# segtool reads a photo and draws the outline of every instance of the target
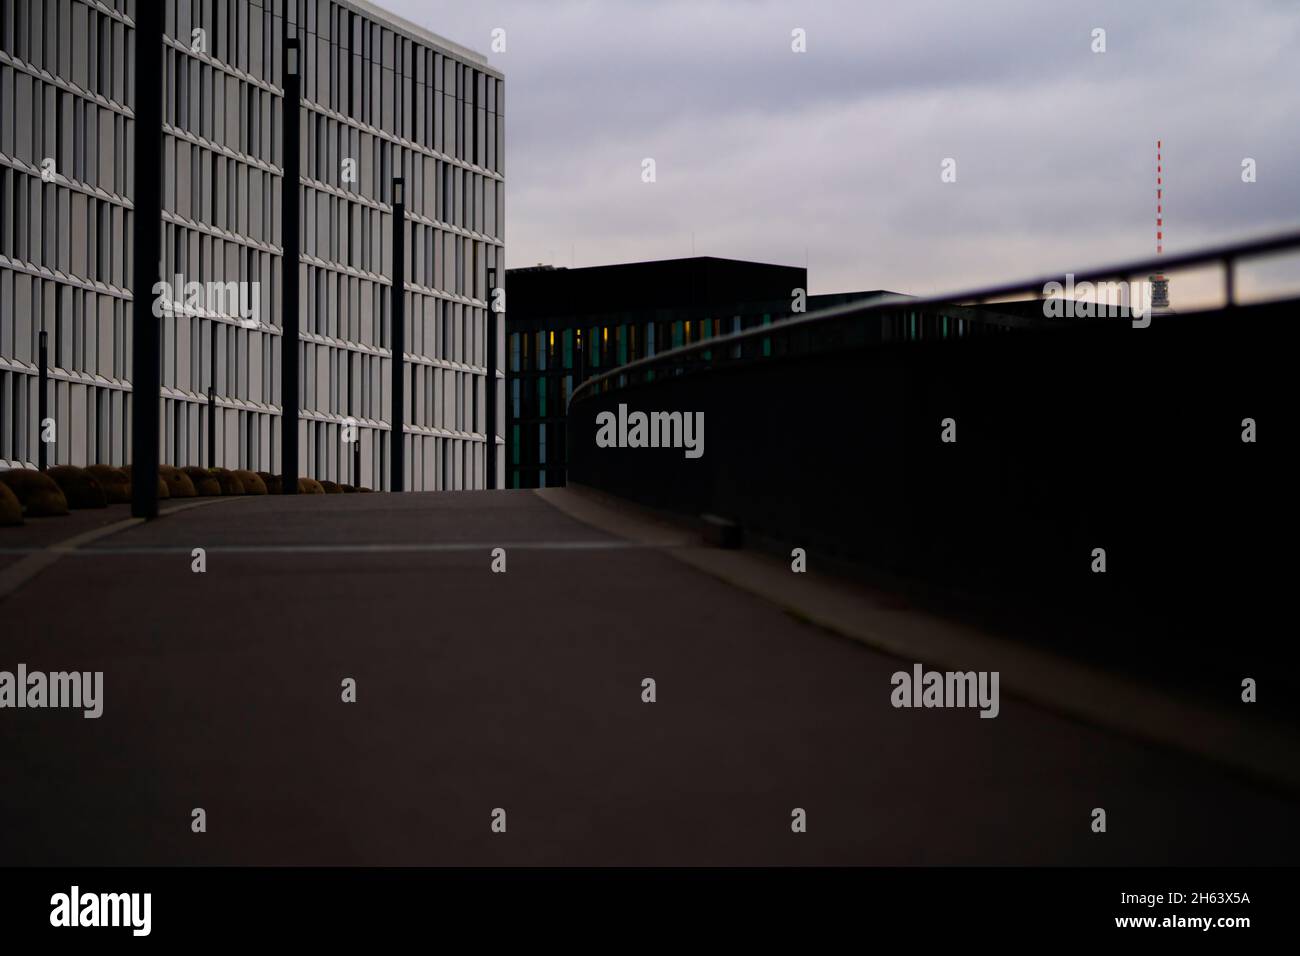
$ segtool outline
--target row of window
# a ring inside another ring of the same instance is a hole
[[[280,419],[274,414],[218,406],[212,423],[206,403],[164,397],[161,406],[162,460],[179,465],[208,465],[208,428],[215,427],[216,465],[278,471]],[[127,391],[53,379],[50,385],[48,416],[54,420],[53,441],[46,446],[50,464],[124,464],[130,461],[131,394]],[[356,428],[357,443],[343,441],[343,424],[305,419],[299,422],[301,451],[314,476],[347,483],[387,488],[390,432],[363,427]],[[407,487],[461,489],[483,486],[484,446],[481,440],[406,434]],[[7,467],[34,464],[38,457],[38,377],[0,369],[0,461]],[[361,468],[357,475],[354,449],[360,448]]]
[[[389,488],[391,432],[358,427],[356,442],[343,442],[343,424],[305,420],[300,423],[300,453],[314,476],[339,482],[377,488]],[[481,440],[409,434],[405,434],[405,486],[409,489],[458,490],[484,487],[484,445]],[[357,447],[360,451],[361,466],[359,478],[353,462]],[[278,458],[278,442],[275,448]]]
[[[388,286],[376,280],[349,275],[335,269],[306,264],[300,268],[300,329],[305,332],[381,348],[389,348],[391,343],[391,297]],[[486,310],[407,289],[405,293],[406,335],[405,351],[410,354],[483,367],[486,361],[485,338]]]
[[[120,18],[114,17],[81,0],[0,0],[0,49],[33,66],[69,80],[80,88],[120,104],[129,103],[133,97],[132,83],[133,33]],[[119,12],[122,0],[117,0]]]
[[[278,166],[282,164],[282,98],[259,85],[243,80],[182,51],[169,47],[164,51],[163,100],[163,119],[168,125],[224,146],[244,155],[258,158]]]
[[[444,428],[483,435],[485,428],[483,413],[483,376],[414,363],[407,367],[405,384],[407,391],[405,407],[411,425]]]
[[[483,368],[486,363],[485,310],[408,291],[406,295],[406,353]]]
[[[6,64],[0,67],[0,101],[16,104],[0,121],[0,151],[36,167],[51,158],[58,174],[124,196],[131,181],[130,130],[125,116]],[[164,57],[164,119],[170,125],[276,166],[282,164],[280,98],[172,48]],[[307,111],[304,156],[307,176],[379,201],[390,201],[392,142],[317,112]],[[427,217],[495,235],[502,217],[496,180],[417,152],[404,150],[400,167],[410,185],[407,207]],[[211,150],[190,160],[189,144],[168,139],[167,166],[180,169],[179,195],[172,197],[172,206],[184,216],[214,203],[209,185],[227,187],[233,205],[236,173],[250,179],[249,190],[240,190],[241,197],[262,185],[271,204],[277,194],[257,180],[259,171]],[[231,214],[223,226],[243,231],[245,226]]]
[[[386,205],[393,201],[391,190],[393,175],[402,174],[406,184],[405,204],[409,212],[498,238],[505,192],[496,179],[423,153],[397,146],[390,141],[323,114],[309,110],[305,118],[302,176]],[[393,156],[393,150],[399,152],[396,165]]]
[[[32,314],[18,314],[0,338],[4,353],[23,363],[38,364],[40,319],[45,318],[51,367],[76,369],[122,382],[130,378],[131,315],[127,301],[37,279],[32,280],[37,307]],[[219,397],[236,396],[260,404],[275,404],[278,388],[280,336],[195,316],[166,317],[161,324],[164,384],[201,395],[212,385]],[[383,420],[387,417],[388,358],[302,341],[301,367],[315,374],[301,377],[301,404],[306,410]],[[415,423],[471,431],[465,410],[471,404],[447,401],[448,420],[441,418],[442,402]],[[27,301],[27,277],[19,275],[17,304]],[[7,295],[12,272],[0,273],[0,294]],[[412,363],[407,370],[421,370],[427,367]]]
[[[119,204],[99,199],[79,191],[51,183],[0,163],[0,255],[123,288],[129,275],[129,211]]]
[[[29,165],[116,195],[125,195],[130,183],[125,131],[129,129],[129,121],[122,112],[102,106],[8,64],[0,64],[0,102],[10,104],[0,116],[0,152]]]
[[[511,333],[509,340],[509,371],[513,373],[562,369],[588,370],[613,367],[654,355],[661,351],[735,332],[757,325],[767,325],[773,320],[769,314],[758,316],[742,316],[610,325],[585,328]]]
[[[306,20],[300,32],[304,97],[363,123],[383,129],[399,137],[497,172],[502,172],[503,102],[501,79],[403,36],[387,27],[329,0],[302,0]]]
[[[496,76],[412,40],[364,15],[329,0],[298,0],[297,12],[303,97],[355,120],[496,172],[502,172],[503,106],[502,83]],[[284,84],[279,11],[247,0],[167,0],[165,32],[188,50],[201,43],[203,52],[251,76],[280,87]],[[202,117],[203,97],[218,80],[204,77],[202,71],[191,71],[186,114]]]
[[[487,287],[490,264],[501,261],[501,253],[487,243],[422,224],[407,221],[407,237],[406,282],[486,302],[491,293]]]
[[[178,215],[229,230],[262,242],[274,241],[282,185],[279,175],[170,135],[165,140],[165,168],[175,172],[165,180],[164,206]],[[130,174],[129,125],[123,116],[36,81],[57,104],[47,144],[58,169],[79,180],[125,195]],[[429,218],[461,225],[477,231],[495,232],[503,217],[503,193],[496,181],[429,157],[404,151],[411,185],[406,207]],[[386,271],[389,230],[374,228],[381,211],[319,191],[305,203],[307,252],[330,261],[344,261],[370,271]],[[411,281],[443,289],[442,271],[453,270],[452,291],[461,291],[460,264],[450,252],[435,268],[435,249],[428,249],[414,264],[428,263]],[[314,123],[367,142],[383,159],[358,164],[357,175],[366,180],[374,168],[385,169],[389,144],[312,113]],[[44,190],[8,175],[0,202],[29,203],[34,210],[42,193],[56,194],[49,183]],[[124,247],[124,209],[109,211],[101,230],[114,238],[103,250],[106,258],[112,246]],[[36,166],[44,158],[27,135],[15,154]],[[110,277],[96,270],[91,277],[123,285],[120,267]],[[35,261],[53,261],[53,253],[38,258],[25,251],[19,257]],[[86,269],[69,261],[59,267],[85,275]],[[76,204],[68,211],[76,224],[84,220]],[[327,235],[328,249],[316,249],[316,236]],[[35,126],[19,117],[17,128],[30,132]],[[83,160],[86,154],[97,158],[92,172]],[[18,86],[30,86],[33,79],[22,73]],[[13,91],[20,104],[31,100],[19,90]],[[13,75],[12,67],[0,67],[0,77]],[[274,103],[269,95],[248,85],[248,89]],[[37,230],[46,217],[33,215]],[[21,232],[13,219],[9,232]],[[73,193],[72,204],[86,202]],[[67,222],[67,215],[56,215],[56,221]],[[346,218],[340,214],[340,206],[348,207]],[[315,170],[312,175],[319,178],[326,170]],[[428,240],[417,234],[415,244]]]
[[[54,420],[53,442],[46,446],[50,464],[71,463],[81,465],[98,462],[120,465],[130,459],[130,395],[126,391],[59,380],[51,380],[47,415]],[[0,461],[11,467],[38,461],[41,430],[38,426],[39,403],[38,396],[39,381],[36,375],[0,369]]]
[[[192,316],[174,316],[162,321],[163,382],[178,389],[204,396],[211,385],[218,397],[235,396],[267,406],[277,402],[281,338],[270,333]],[[382,421],[387,419],[390,408],[391,359],[387,356],[300,340],[300,404],[304,411]],[[406,370],[408,424],[483,433],[482,396],[484,376],[410,361]]]
[[[347,265],[364,271],[386,275],[391,273],[392,255],[392,216],[383,210],[320,190],[306,189],[300,205],[304,224],[301,231],[302,253],[330,262]]]
[[[427,49],[418,48],[403,37],[398,45],[403,62],[381,61],[353,53],[309,33],[303,36],[303,96],[321,106],[416,143],[428,149],[453,155],[473,165],[500,172],[504,119],[495,106],[499,80]],[[417,78],[414,72],[424,73],[428,59],[442,59],[447,88],[436,89],[433,73]]]
[[[204,53],[266,83],[279,84],[282,68],[281,43],[282,31],[279,0],[150,0],[164,3],[164,33],[186,48],[192,48],[198,39],[202,41]],[[204,31],[196,37],[195,29]]]
[[[430,489],[461,490],[485,487],[485,444],[480,440],[411,435],[407,434],[406,439],[406,487],[412,489],[423,488]],[[387,476],[389,459],[385,456],[383,463],[385,477]],[[382,437],[389,438],[389,433],[385,432]]]
[[[486,327],[487,315],[485,310],[408,291],[406,297],[407,340],[406,353],[460,363],[482,368],[486,366]]]
[[[278,216],[282,182],[278,175],[174,137],[165,137],[165,165],[175,173],[165,179],[162,206],[179,216],[237,234],[257,242],[270,243],[279,241]],[[305,187],[300,209],[304,255],[380,274],[391,273],[391,212],[324,191]],[[451,293],[482,298],[486,292],[486,274],[477,274],[474,265],[486,262],[487,243],[416,221],[408,221],[409,281]],[[440,163],[447,204],[433,203],[433,220],[446,210],[470,228],[495,228],[502,215],[504,192],[493,182]],[[407,208],[418,212],[421,206],[407,203]],[[16,183],[13,189],[31,189]]]
[[[215,151],[173,136],[164,138],[164,170],[163,208],[182,217],[221,228],[260,242],[273,243],[278,241],[282,180],[277,174],[225,156]]]
[[[39,331],[45,327],[51,367],[73,369],[115,380],[124,380],[129,377],[131,311],[129,302],[121,297],[89,290],[11,269],[0,270],[0,355],[33,366],[39,359]]]
[[[390,409],[391,358],[303,342],[301,346],[302,368],[313,373],[301,378],[301,407],[310,412],[371,420],[387,420]],[[482,408],[483,376],[419,363],[409,363],[406,368],[405,387],[406,424],[482,434],[484,427]]]
[[[176,311],[181,311],[180,306],[190,306],[188,283],[238,284],[228,295],[216,295],[227,290],[214,288],[212,297],[206,294],[199,297],[198,307],[203,314],[213,313],[232,319],[256,319],[263,324],[278,325],[282,276],[281,255],[170,222],[164,222],[162,241],[162,279],[170,286],[171,298],[166,304]],[[176,289],[178,275],[184,286]]]
[[[281,337],[265,332],[192,316],[163,317],[160,326],[164,385],[203,396],[211,385],[218,397],[234,396],[257,403],[270,405],[277,402]]]
[[[369,272],[387,275],[392,272],[392,212],[347,197],[308,187],[302,198],[302,251],[305,255]],[[486,287],[488,260],[501,258],[495,245],[439,227],[407,218],[407,282],[449,293],[483,299],[488,291]],[[279,180],[271,184],[274,195],[279,196]],[[274,221],[278,217],[273,212],[266,217]]]
[[[0,270],[0,307],[14,319],[0,327],[0,353],[33,366],[39,361],[38,344],[42,324],[49,332],[49,360],[52,367],[75,369],[117,380],[129,380],[132,312],[128,300],[13,270]],[[161,323],[164,384],[201,395],[212,385],[218,396],[237,396],[259,404],[277,402],[280,336],[196,315],[165,315]],[[306,341],[301,343],[301,405],[303,409],[384,421],[388,412],[389,358]],[[408,366],[413,424],[482,432],[482,374],[441,369],[413,361]],[[485,361],[481,311],[409,292],[410,354],[435,353]],[[312,309],[309,302],[307,315],[337,319],[338,310]],[[169,225],[171,233],[209,241],[208,237]],[[364,282],[345,277],[354,288]],[[367,313],[349,309],[350,316]]]

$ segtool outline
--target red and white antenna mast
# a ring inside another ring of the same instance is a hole
[[[1162,140],[1158,140],[1156,155],[1157,162],[1156,191],[1156,256],[1163,256],[1163,177]],[[1168,288],[1169,280],[1161,272],[1149,277],[1152,287],[1151,306],[1153,310],[1169,310]]]
[[[1163,215],[1162,211],[1163,201],[1162,195],[1163,191],[1162,148],[1162,140],[1157,140],[1157,162],[1156,195],[1157,199],[1156,220],[1156,255],[1163,255]]]

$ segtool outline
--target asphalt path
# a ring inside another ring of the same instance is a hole
[[[103,716],[91,720],[72,710],[0,709],[0,864],[771,865],[810,864],[1236,864],[1292,862],[1300,851],[1295,799],[1234,777],[1216,765],[1104,732],[1008,697],[995,720],[970,709],[894,709],[890,675],[912,665],[811,626],[656,549],[594,531],[525,491],[226,499],[111,534],[61,558],[0,601],[0,670],[103,671]],[[44,547],[58,539],[51,519],[38,528],[0,529],[0,548]],[[1107,810],[1107,832],[1092,832],[1093,808]],[[205,810],[207,832],[192,832],[193,809]],[[791,830],[796,807],[806,812],[806,833]],[[506,572],[492,571],[495,548],[505,549]],[[655,680],[656,702],[642,701],[645,678]],[[206,571],[194,572],[194,548],[205,549]],[[356,681],[356,702],[341,699],[348,678]],[[496,809],[505,811],[505,833],[492,830]]]

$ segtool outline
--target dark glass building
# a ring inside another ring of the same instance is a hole
[[[586,377],[672,348],[790,317],[796,296],[807,291],[805,268],[709,257],[696,257],[573,269],[540,266],[506,271],[507,360],[506,487],[516,488],[546,487],[565,483],[565,417],[570,394]],[[819,307],[814,296],[807,309]]]

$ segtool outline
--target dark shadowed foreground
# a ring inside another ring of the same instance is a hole
[[[730,864],[1159,863],[1212,865],[1293,861],[1299,849],[1295,800],[1237,779],[1219,766],[1098,731],[1004,695],[997,719],[980,719],[976,710],[896,710],[890,706],[890,674],[912,665],[821,631],[662,552],[591,530],[529,493],[468,493],[227,499],[113,534],[61,559],[0,602],[0,669],[104,671],[104,716],[92,721],[73,711],[0,709],[0,862],[23,864]],[[0,548],[48,544],[51,524],[31,525],[0,538]],[[507,549],[507,573],[491,573],[492,548]],[[1090,832],[1095,807],[1107,809],[1108,833]],[[790,832],[794,808],[807,811],[807,833]],[[207,833],[191,832],[192,809],[206,810]],[[657,703],[641,701],[643,678],[657,681]],[[191,550],[206,548],[206,573],[193,573]],[[343,679],[356,679],[357,702],[341,701]],[[495,808],[506,810],[506,833],[490,830]]]

